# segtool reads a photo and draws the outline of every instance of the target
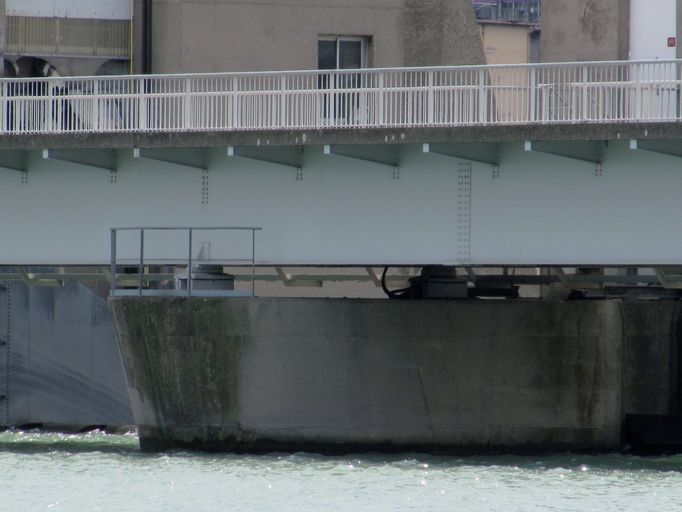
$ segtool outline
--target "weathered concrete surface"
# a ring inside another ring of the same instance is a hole
[[[375,67],[469,63],[483,64],[483,55],[471,0],[347,0],[341,3],[335,0],[271,2],[245,2],[241,0],[154,0],[153,16],[153,73],[168,73],[294,69],[316,69],[318,64],[317,44],[319,36],[360,36],[368,41],[368,65]],[[142,38],[139,32],[135,36],[136,46],[140,46]]]
[[[580,123],[560,125],[499,125],[466,127],[334,129],[322,130],[267,130],[234,132],[226,131],[200,131],[169,133],[108,133],[3,135],[0,139],[0,149],[30,150],[57,149],[98,149],[167,148],[201,148],[222,147],[230,145],[261,146],[282,146],[286,145],[309,146],[329,144],[385,144],[479,142],[537,141],[623,140],[636,139],[649,140],[682,138],[682,123],[676,122],[636,123]]]
[[[236,451],[295,450],[342,451],[368,449],[467,452],[560,450],[611,450],[620,447],[623,410],[623,325],[620,301],[551,302],[421,301],[288,299],[127,299],[112,299],[142,449],[177,447]]]
[[[468,0],[405,0],[401,21],[402,27],[402,42],[405,66],[453,65],[464,64],[481,64],[485,63],[481,37],[476,21],[472,3]]]
[[[629,2],[621,0],[543,0],[542,9],[541,61],[548,62],[611,60],[622,60],[628,58],[629,44]]]
[[[679,371],[682,353],[679,344],[682,339],[682,309],[679,301],[642,301],[640,302],[624,302],[622,307],[623,321],[623,365],[624,369],[623,388],[623,408],[625,414],[650,414],[661,415],[678,414],[682,412],[679,391],[682,390]]]

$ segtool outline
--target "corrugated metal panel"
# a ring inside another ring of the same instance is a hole
[[[8,16],[7,24],[6,54],[16,54],[107,57],[112,58],[128,58],[130,53],[130,25],[128,21],[120,20],[26,17],[28,16]]]
[[[24,16],[47,17],[101,19],[130,20],[132,16],[130,0],[10,0],[6,0],[6,15],[11,16]]]

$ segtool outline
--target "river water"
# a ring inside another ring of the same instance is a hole
[[[590,456],[568,454],[538,457],[437,457],[418,454],[383,455],[379,454],[331,457],[309,454],[276,454],[261,456],[176,452],[157,454],[141,454],[135,435],[109,435],[99,432],[76,435],[6,432],[0,434],[0,511],[219,511],[414,511],[580,511],[629,510],[641,512],[682,510],[682,456],[649,458],[616,455]]]

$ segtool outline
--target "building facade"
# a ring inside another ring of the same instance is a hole
[[[338,57],[338,65],[380,67],[431,65],[477,64],[484,62],[472,5],[469,0],[356,0],[340,3],[333,0],[250,2],[235,0],[135,0],[135,71],[162,73],[314,69],[322,64],[327,68],[331,61],[320,62],[324,55]]]

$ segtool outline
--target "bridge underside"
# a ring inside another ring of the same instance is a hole
[[[107,265],[110,259],[109,228],[135,226],[262,226],[256,240],[256,265],[379,265],[606,266],[657,266],[682,264],[682,238],[680,234],[682,142],[665,124],[650,129],[629,125],[615,130],[598,126],[546,127],[555,136],[542,139],[540,128],[495,129],[497,136],[480,138],[452,136],[453,130],[411,132],[375,131],[364,139],[355,132],[348,137],[296,134],[267,137],[257,134],[206,137],[202,148],[196,133],[183,138],[164,137],[148,147],[133,147],[130,141],[83,136],[48,140],[26,137],[1,144],[0,156],[0,199],[5,213],[0,220],[0,265]],[[194,234],[193,256],[229,263],[250,262],[251,238],[207,232]],[[145,237],[145,263],[165,263],[187,259],[187,241],[182,234],[159,233]],[[119,264],[139,258],[139,236],[133,232],[118,240]]]

